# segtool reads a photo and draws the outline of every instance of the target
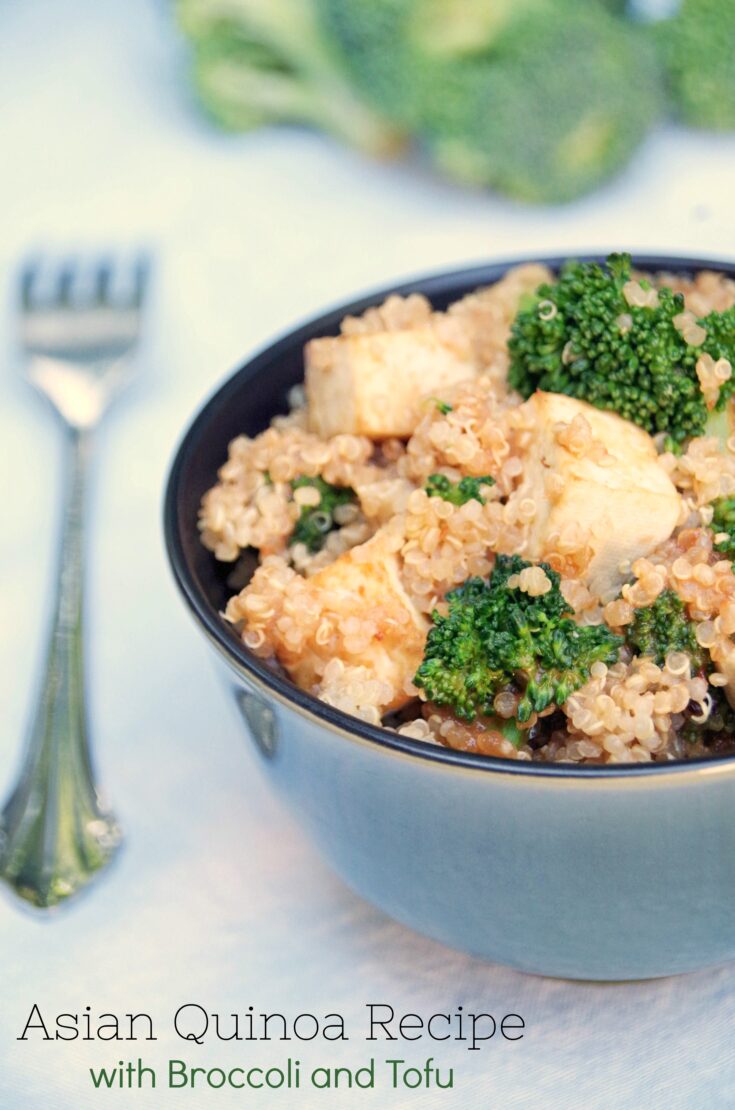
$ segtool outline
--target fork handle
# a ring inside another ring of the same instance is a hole
[[[20,777],[4,808],[0,828],[0,875],[25,899],[40,907],[51,906],[76,892],[107,862],[120,841],[120,831],[113,817],[103,809],[96,789],[91,757],[85,695],[82,627],[83,623],[84,530],[85,487],[91,443],[88,431],[68,428],[66,438],[66,482],[52,623],[37,702],[33,710]]]

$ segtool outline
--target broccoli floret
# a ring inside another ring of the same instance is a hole
[[[674,591],[667,589],[662,592],[650,606],[636,610],[634,619],[625,631],[626,644],[638,655],[651,657],[658,666],[663,666],[669,652],[681,652],[689,656],[691,674],[709,674],[713,668],[710,653],[696,642],[696,624],[686,615],[684,603]],[[735,712],[729,705],[722,689],[710,685],[706,688],[711,709],[704,720],[697,720],[701,709],[695,702],[685,708],[685,719],[679,737],[691,744],[703,744],[705,748],[716,748],[717,744],[730,738],[735,732]]]
[[[703,649],[697,643],[694,624],[685,613],[684,603],[674,591],[666,588],[650,606],[637,609],[633,621],[626,628],[626,642],[638,655],[651,657],[657,665],[662,666],[670,652],[683,652],[692,659],[691,669],[693,674],[701,669],[705,662]]]
[[[715,549],[731,558],[735,558],[735,497],[723,497],[713,503],[713,517],[711,523],[711,529],[716,534],[726,535],[726,538],[715,542]]]
[[[546,203],[567,202],[592,188],[623,167],[663,109],[656,55],[646,36],[589,0],[584,5],[560,0],[556,3],[511,5],[512,15],[481,48],[440,64],[424,95],[423,131],[438,163],[451,175],[471,183],[490,186],[521,200]]]
[[[681,118],[690,125],[717,130],[735,130],[735,4],[730,0],[683,0],[674,16],[655,27],[667,70],[671,94]]]
[[[339,46],[354,84],[375,108],[398,125],[409,127],[415,126],[419,112],[421,64],[416,55],[410,32],[413,16],[427,0],[315,0],[321,25]]]
[[[322,549],[328,533],[338,527],[334,517],[335,510],[340,506],[354,502],[355,496],[353,489],[333,485],[318,477],[298,477],[290,483],[293,490],[305,487],[313,487],[319,492],[320,500],[316,506],[302,506],[299,516],[289,540],[289,544],[303,543],[312,554]]]
[[[312,0],[176,0],[179,23],[194,45],[194,78],[202,102],[208,113],[226,129],[244,130],[271,123],[303,123],[318,126],[370,152],[381,154],[395,150],[398,140],[397,131],[356,93],[336,46],[322,30]]]
[[[707,331],[707,337],[702,347],[702,351],[708,353],[716,361],[722,357],[731,362],[735,357],[735,305],[721,312],[713,311],[699,321]],[[732,376],[723,386],[717,408],[722,411],[726,399],[732,398],[735,388],[735,381]]]
[[[458,717],[472,722],[478,714],[493,715],[495,695],[506,689],[519,695],[516,719],[522,723],[552,704],[560,705],[589,678],[591,665],[596,661],[615,662],[622,640],[604,625],[581,627],[572,618],[573,612],[559,590],[560,576],[545,564],[541,564],[552,586],[545,594],[533,597],[508,581],[531,565],[518,556],[498,556],[489,580],[473,577],[447,594],[448,614],[433,612],[423,660],[413,680],[433,703],[450,708]]]
[[[532,303],[521,309],[513,325],[509,345],[511,356],[509,383],[527,397],[538,389],[565,394],[615,412],[652,433],[665,432],[672,447],[678,447],[688,438],[702,433],[709,415],[696,372],[696,363],[703,353],[735,359],[735,310],[711,314],[699,321],[708,334],[702,346],[689,346],[673,322],[684,309],[684,297],[664,287],[658,290],[658,307],[629,306],[623,288],[631,277],[631,261],[628,255],[610,255],[604,268],[596,264],[568,264],[555,283],[541,285]],[[717,408],[724,406],[735,384],[731,378],[721,389]]]
[[[616,16],[622,0],[492,0],[283,0],[176,0],[180,24],[193,42],[195,79],[203,105],[225,128],[244,129],[278,121],[315,124],[371,152],[388,153],[402,145],[408,132],[426,143],[449,173],[529,200],[556,201],[574,197],[623,164],[660,110],[657,63],[646,34]]]
[[[484,498],[480,492],[481,486],[495,485],[495,480],[492,476],[472,477],[464,477],[455,483],[442,474],[431,474],[428,479],[424,488],[429,497],[439,497],[457,506],[465,505],[469,500],[477,500],[481,504],[485,504]]]
[[[646,34],[610,14],[609,4],[571,0],[359,0],[318,0],[324,23],[342,47],[356,83],[375,106],[423,140],[441,167],[454,177],[494,188],[524,200],[554,202],[571,199],[593,186],[624,163],[661,110],[658,60]]]

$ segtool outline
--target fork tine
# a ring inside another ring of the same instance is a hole
[[[58,270],[56,281],[56,298],[60,304],[65,305],[70,304],[72,300],[72,294],[77,268],[77,264],[73,258],[67,258],[61,264]]]
[[[26,312],[32,308],[34,301],[34,287],[36,286],[40,268],[40,260],[37,256],[26,260],[21,269],[20,284],[20,298],[22,307]]]
[[[142,305],[145,296],[150,275],[151,263],[150,256],[146,253],[140,253],[136,259],[134,266],[134,277],[133,300],[134,307],[139,309]]]
[[[61,363],[71,363],[86,368],[94,366],[95,390],[104,376],[101,371],[102,366],[117,367],[121,358],[131,352],[138,342],[150,262],[142,252],[137,256],[121,250],[119,254],[108,250],[91,255],[69,254],[51,258],[30,256],[18,273],[19,295],[22,299],[22,320],[18,335],[29,358],[29,374],[35,357],[52,357]]]
[[[102,258],[96,266],[94,273],[94,298],[100,302],[108,302],[110,295],[110,291],[112,286],[113,272],[112,261],[108,258]]]

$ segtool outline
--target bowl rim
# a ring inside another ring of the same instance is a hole
[[[177,445],[168,472],[163,502],[163,531],[167,556],[177,587],[205,635],[239,677],[270,699],[277,701],[321,727],[338,732],[340,736],[390,754],[419,759],[479,773],[545,780],[594,779],[598,782],[619,779],[679,778],[688,772],[723,773],[735,769],[735,754],[665,762],[600,765],[561,763],[539,763],[488,756],[446,748],[415,739],[370,724],[322,702],[270,668],[245,647],[195,581],[184,552],[179,509],[182,473],[196,452],[196,442],[210,423],[214,412],[239,393],[243,383],[257,377],[259,370],[281,354],[301,345],[319,330],[328,335],[346,314],[357,315],[392,294],[405,295],[418,290],[431,299],[432,293],[445,295],[453,285],[490,284],[500,279],[512,267],[536,262],[557,271],[568,260],[603,263],[609,252],[544,256],[524,255],[451,269],[431,271],[372,288],[347,301],[341,301],[315,315],[306,317],[260,346],[215,386],[190,420]],[[710,269],[735,278],[735,262],[722,259],[631,252],[634,266],[646,270],[688,273]]]

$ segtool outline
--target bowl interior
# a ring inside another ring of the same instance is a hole
[[[423,277],[380,289],[353,302],[345,303],[291,331],[253,356],[210,397],[183,437],[170,472],[164,508],[164,523],[168,553],[179,588],[205,630],[240,669],[244,669],[305,711],[370,740],[425,756],[497,770],[552,774],[660,772],[677,766],[690,767],[700,761],[712,765],[713,759],[657,764],[619,765],[614,768],[525,763],[438,749],[363,723],[329,707],[299,689],[275,669],[251,654],[219,614],[234,591],[228,583],[233,565],[220,563],[201,544],[196,523],[201,496],[215,483],[218,469],[226,459],[228,442],[240,433],[252,436],[265,429],[274,416],[287,411],[289,390],[303,380],[303,346],[310,338],[338,334],[342,318],[382,302],[390,293],[424,293],[438,310],[480,286],[498,281],[510,267],[529,261],[542,261],[557,271],[564,258],[527,258]],[[660,256],[634,256],[634,264],[643,270],[659,270],[688,275],[705,268],[735,277],[735,264],[706,260]],[[581,256],[582,261],[604,261],[604,256]],[[735,756],[714,757],[718,762],[735,760]]]

